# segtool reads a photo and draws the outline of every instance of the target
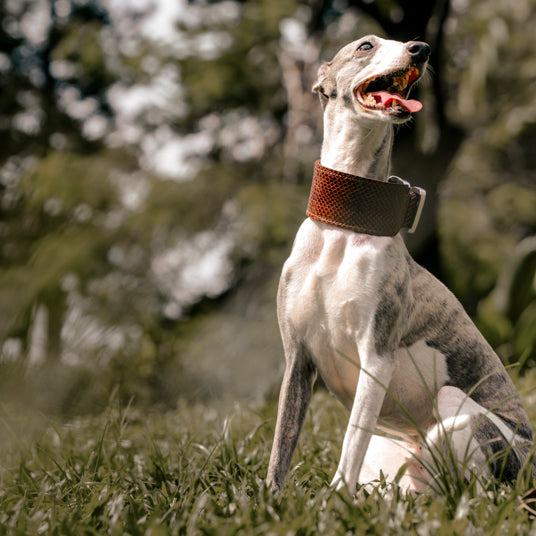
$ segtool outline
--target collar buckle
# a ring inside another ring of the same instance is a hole
[[[413,222],[411,226],[408,230],[408,233],[414,233],[416,230],[420,221],[422,213],[426,198],[426,190],[415,186],[410,187],[410,191],[418,197],[418,203]]]
[[[415,196],[418,200],[413,219],[408,228],[408,233],[413,234],[416,230],[420,221],[422,213],[426,198],[426,190],[415,186],[411,186],[410,183],[397,176],[393,175],[386,180],[390,183],[400,184],[406,186],[409,191],[411,196]]]
[[[411,186],[410,183],[397,176],[393,175],[392,175],[388,177],[387,182],[391,183],[400,184],[406,186],[409,190]]]

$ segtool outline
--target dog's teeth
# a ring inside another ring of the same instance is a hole
[[[408,85],[409,79],[408,81],[409,76],[407,72],[406,74],[403,75],[394,79],[393,82],[393,86],[394,88],[398,88],[402,91],[406,89]]]

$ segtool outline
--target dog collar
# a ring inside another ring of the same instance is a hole
[[[392,176],[386,181],[360,177],[323,167],[318,159],[315,164],[312,186],[306,216],[316,220],[362,233],[378,236],[394,236],[403,228],[407,228],[411,234],[417,229],[426,197],[426,190],[412,186],[398,177]]]

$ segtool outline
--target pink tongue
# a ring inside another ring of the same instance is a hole
[[[400,95],[390,93],[386,91],[378,91],[369,93],[376,99],[377,103],[380,103],[385,106],[388,106],[394,101],[398,103],[409,112],[414,113],[419,112],[423,106],[421,102],[417,100],[413,99],[407,100],[403,99]]]

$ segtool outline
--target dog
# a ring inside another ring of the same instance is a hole
[[[286,363],[280,394],[274,436],[266,483],[275,494],[282,489],[309,404],[316,375],[320,374],[327,387],[350,412],[339,463],[331,487],[356,492],[356,486],[384,477],[415,494],[433,486],[441,464],[469,482],[471,473],[507,481],[516,479],[520,470],[526,467],[534,474],[533,461],[529,458],[532,442],[532,429],[515,387],[502,363],[452,293],[443,284],[411,258],[399,232],[392,236],[369,234],[309,217],[301,225],[280,279],[277,310]],[[426,71],[431,47],[420,41],[400,42],[368,35],[343,47],[330,62],[321,65],[313,91],[319,94],[323,110],[324,130],[320,168],[385,182],[389,176],[394,126],[404,123],[423,107],[419,101],[407,98],[411,89]],[[381,435],[380,430],[390,430],[390,435]]]

